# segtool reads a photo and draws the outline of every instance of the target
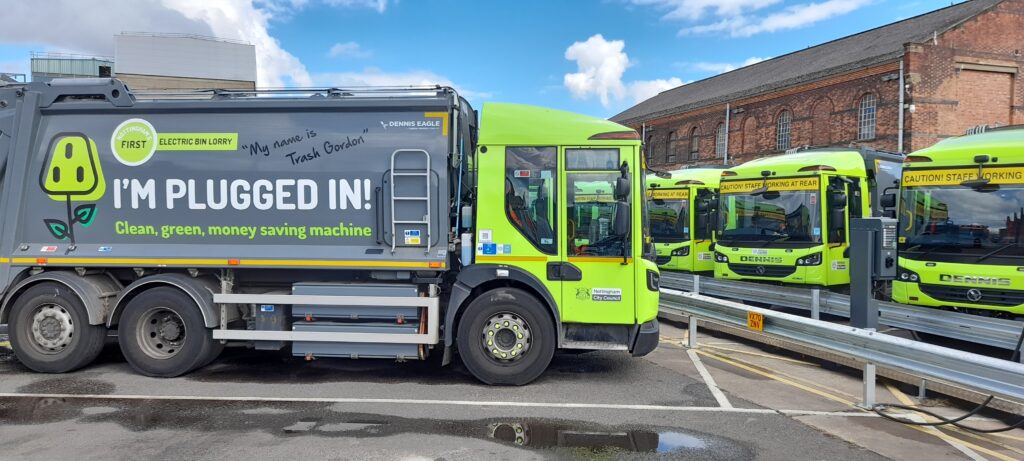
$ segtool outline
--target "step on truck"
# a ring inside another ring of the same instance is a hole
[[[722,168],[690,168],[649,175],[647,195],[651,234],[656,251],[656,261],[661,269],[699,273],[714,273],[714,259],[712,249],[714,234],[717,223],[715,215],[718,201],[718,189]]]
[[[719,213],[720,219],[715,248],[715,277],[730,280],[749,280],[828,287],[849,284],[849,218],[880,216],[894,212],[902,155],[862,147],[847,149],[814,149],[754,160],[723,171],[720,186]]]
[[[471,374],[485,383],[521,385],[542,374],[557,349],[611,349],[644,356],[658,345],[658,269],[642,252],[646,229],[639,137],[634,130],[601,119],[522,105],[486,104],[481,116],[449,87],[248,91],[208,91],[141,97],[115,79],[85,79],[2,87],[0,91],[0,154],[3,220],[0,224],[0,273],[4,294],[0,313],[19,361],[39,372],[67,372],[91,363],[114,328],[127,363],[145,376],[178,376],[210,363],[228,342],[266,350],[287,350],[295,356],[422,360],[435,353],[447,365],[457,353]],[[592,202],[574,193],[582,185],[599,186],[604,199]],[[577,245],[575,235],[590,235],[587,244]]]
[[[893,300],[901,303],[937,307],[1011,318],[1024,316],[1024,247],[1022,243],[1024,219],[1024,126],[1001,128],[983,133],[947,139],[907,156],[902,172],[898,243],[899,265],[896,279],[893,283]]]

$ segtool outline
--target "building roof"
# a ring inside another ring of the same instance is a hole
[[[1004,0],[970,0],[904,20],[818,45],[665,91],[626,110],[610,119],[620,123],[631,124],[741,98],[752,96],[891,61],[901,56],[907,43],[922,43],[988,10]]]

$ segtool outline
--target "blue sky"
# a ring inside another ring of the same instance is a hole
[[[949,0],[623,0],[585,1],[321,0],[108,0],[106,9],[78,0],[48,0],[49,8],[41,8],[36,0],[0,0],[0,9],[12,20],[0,32],[0,71],[27,71],[29,51],[54,51],[113,55],[113,35],[121,31],[182,32],[246,40],[256,45],[261,86],[283,86],[441,83],[455,85],[477,106],[489,100],[534,104],[608,117],[661,90],[714,75],[727,70],[949,5]]]

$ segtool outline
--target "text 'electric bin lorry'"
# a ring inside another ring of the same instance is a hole
[[[667,172],[661,176],[649,175],[647,195],[651,235],[656,251],[656,261],[660,268],[698,273],[711,272],[715,269],[712,247],[715,226],[714,215],[718,199],[717,195],[722,168],[693,168]]]
[[[117,79],[85,79],[0,87],[0,164],[3,170],[0,233],[0,272],[5,294],[0,314],[19,360],[36,371],[65,372],[84,366],[97,356],[109,329],[116,328],[121,349],[134,369],[151,376],[178,376],[211,362],[227,342],[243,342],[260,350],[290,349],[294,356],[416,360],[441,352],[445,364],[456,349],[471,374],[491,384],[526,384],[542,374],[557,348],[612,349],[643,356],[658,345],[658,274],[656,264],[641,257],[646,231],[639,136],[634,130],[600,119],[524,105],[486,104],[477,130],[476,112],[449,87],[247,92],[216,91],[137,98]],[[590,203],[575,192],[584,186],[601,188],[608,199]]]
[[[895,192],[903,159],[901,155],[862,147],[850,149],[817,149],[754,160],[722,172],[718,212],[720,220],[715,247],[715,278],[736,280],[755,280],[821,286],[845,285],[849,283],[849,218],[881,216],[884,210],[895,207]]]
[[[1007,317],[1024,316],[1024,246],[1021,242],[1024,222],[1024,127],[1008,127],[984,133],[947,139],[907,157],[902,172],[900,222],[898,242],[899,264],[897,278],[893,283],[893,298],[896,302],[927,306],[952,308]]]

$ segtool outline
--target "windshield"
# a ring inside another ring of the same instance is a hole
[[[689,202],[687,189],[655,189],[648,192],[648,208],[653,240],[658,243],[675,243],[690,240],[689,217]]]
[[[993,185],[979,190],[958,186],[945,186],[905,188],[902,193],[900,220],[900,255],[908,258],[972,264],[978,263],[1008,265],[1021,265],[1024,249],[1021,245],[1021,222],[1024,218],[1024,185]]]
[[[737,242],[779,242],[820,243],[822,239],[819,194],[818,190],[808,191],[769,191],[759,195],[752,195],[748,193],[723,194],[720,200],[720,218],[718,239],[727,245],[733,245]]]

